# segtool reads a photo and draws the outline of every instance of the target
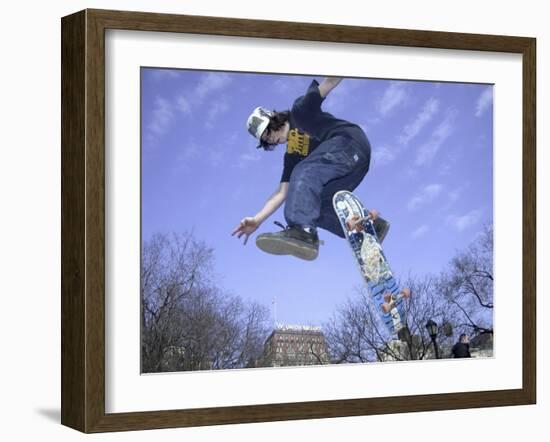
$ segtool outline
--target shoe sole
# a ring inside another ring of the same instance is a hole
[[[279,239],[266,237],[257,237],[256,242],[257,246],[263,251],[275,255],[290,255],[305,260],[311,261],[316,259],[318,255],[318,251],[312,249],[297,241],[287,240],[283,241]]]
[[[381,245],[390,228],[390,224],[385,220],[379,217],[379,221],[378,230],[376,231],[379,242]]]

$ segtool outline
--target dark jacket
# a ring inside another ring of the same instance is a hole
[[[471,356],[469,350],[469,344],[459,342],[454,345],[452,349],[452,353],[454,358],[470,358]]]

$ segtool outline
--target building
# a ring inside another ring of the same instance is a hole
[[[327,350],[326,342],[320,327],[284,325],[277,325],[265,342],[263,352],[261,358],[257,361],[257,366],[264,367],[298,366],[330,364],[330,360]]]

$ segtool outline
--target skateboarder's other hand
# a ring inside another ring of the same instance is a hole
[[[236,235],[240,239],[243,235],[245,236],[243,244],[246,244],[250,235],[259,228],[260,222],[253,217],[245,217],[240,223],[234,231],[233,230],[232,236]]]

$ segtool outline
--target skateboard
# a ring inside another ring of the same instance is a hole
[[[384,254],[373,224],[374,218],[378,214],[374,211],[369,212],[357,197],[348,191],[339,191],[333,197],[333,206],[349,244],[358,264],[361,274],[366,282],[371,296],[383,322],[392,335],[402,336],[406,334],[404,301],[411,296],[411,291],[407,288],[400,289],[394,276],[387,259]]]

